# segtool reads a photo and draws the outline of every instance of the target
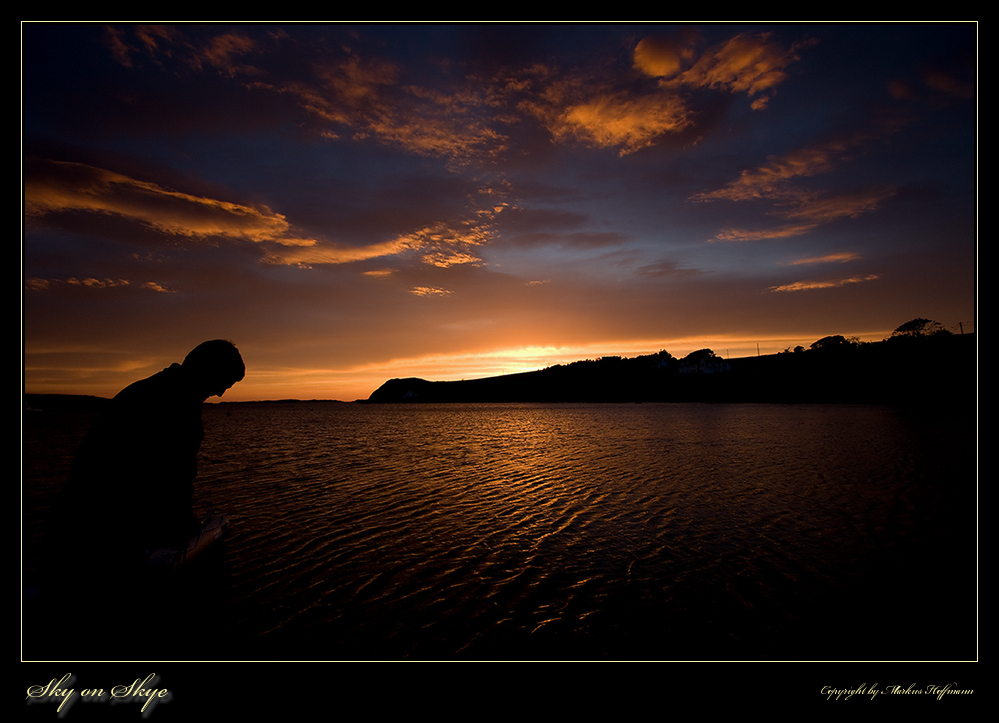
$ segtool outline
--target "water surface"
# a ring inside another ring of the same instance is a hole
[[[364,405],[306,402],[208,405],[196,506],[225,511],[232,521],[232,535],[211,569],[186,583],[182,604],[173,604],[170,639],[143,641],[144,657],[236,659],[846,659],[968,659],[976,656],[976,488],[973,420],[942,419],[876,406],[655,404],[629,405]],[[30,542],[40,534],[39,516],[60,483],[84,418],[50,420],[26,419],[25,464],[26,534]],[[206,635],[218,645],[218,656],[204,652]]]

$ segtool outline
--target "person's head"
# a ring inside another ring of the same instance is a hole
[[[231,342],[223,340],[214,340],[204,342],[193,349],[184,360],[182,366],[195,380],[199,392],[204,394],[205,399],[211,396],[222,396],[225,391],[244,378],[245,366],[238,350]]]

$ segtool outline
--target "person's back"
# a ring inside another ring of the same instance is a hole
[[[180,544],[191,533],[194,522],[192,504],[193,484],[197,471],[197,456],[203,436],[201,408],[208,396],[221,394],[245,374],[239,352],[228,342],[214,341],[200,345],[180,364],[174,364],[149,378],[132,383],[110,401],[82,443],[72,465],[64,497],[58,535],[64,546],[79,546],[78,554],[90,553],[101,558],[111,558],[124,566],[136,564],[158,547]]]
[[[202,435],[201,407],[210,395],[220,395],[245,375],[240,352],[229,342],[215,341],[199,345],[184,361],[127,387],[107,402],[79,448],[62,495],[54,510],[42,557],[40,590],[26,614],[49,658],[128,659],[162,650],[156,657],[190,656],[192,616],[186,613],[190,592],[183,576],[155,574],[146,564],[150,551],[183,543],[195,524],[192,505],[193,484]],[[69,631],[52,620],[72,620]]]

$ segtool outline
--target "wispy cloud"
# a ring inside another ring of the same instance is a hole
[[[851,252],[841,252],[828,254],[822,256],[799,259],[789,262],[788,265],[814,265],[830,263],[843,263],[853,261],[861,258],[858,254]]]
[[[505,137],[495,127],[484,90],[471,87],[453,87],[443,91],[403,82],[401,69],[391,62],[377,58],[365,58],[354,52],[343,60],[329,62],[311,78],[270,86],[274,91],[291,96],[311,115],[325,124],[321,132],[329,138],[348,137],[359,142],[368,139],[402,148],[415,154],[447,158],[459,163],[492,156],[504,149]]]
[[[193,238],[226,237],[291,246],[307,246],[315,241],[294,236],[286,218],[264,206],[252,206],[175,191],[151,182],[139,180],[123,174],[79,163],[34,160],[26,164],[24,190],[25,215],[30,220],[40,220],[49,215],[72,212],[114,216],[142,224],[163,234]]]
[[[413,253],[418,253],[422,263],[440,268],[479,263],[482,259],[471,252],[473,248],[487,244],[493,238],[493,221],[497,209],[484,209],[469,217],[438,222],[380,243],[358,246],[316,242],[309,245],[292,248],[276,247],[268,251],[266,258],[267,263],[306,266],[325,264],[342,264]]]
[[[362,275],[378,278],[388,277],[397,273],[397,269],[387,268],[381,269],[376,269],[364,271]]]
[[[760,230],[751,230],[730,228],[720,231],[710,241],[751,241],[790,238],[807,234],[819,227],[844,218],[855,218],[862,214],[876,210],[896,194],[893,189],[874,189],[865,192],[826,197],[814,196],[802,193],[796,200],[777,207],[769,215],[787,219],[792,222]]]
[[[30,278],[25,280],[24,287],[26,291],[48,291],[60,286],[77,287],[96,290],[128,287],[163,293],[171,293],[168,288],[156,282],[146,282],[134,284],[127,280],[106,278],[100,279],[92,277],[79,278],[72,277],[64,279],[54,279]]]
[[[412,240],[406,237],[401,237],[384,242],[357,247],[338,244],[318,243],[296,248],[279,248],[267,250],[265,261],[272,264],[307,266],[330,264],[345,264],[402,254],[417,248]]]
[[[850,144],[845,142],[831,142],[795,150],[782,157],[771,157],[761,166],[751,169],[743,170],[738,178],[720,189],[695,194],[691,200],[698,201],[724,200],[735,201],[744,201],[760,199],[775,199],[793,201],[808,197],[806,192],[791,183],[795,180],[833,171],[835,160],[841,157]]]
[[[878,188],[860,192],[810,198],[786,212],[787,217],[811,222],[817,225],[848,217],[854,218],[864,213],[876,210],[887,201],[896,195],[896,190],[888,188]]]
[[[451,294],[451,291],[437,287],[416,287],[411,290],[411,294],[418,296],[446,296]]]
[[[458,163],[494,154],[504,143],[503,135],[495,129],[487,89],[468,84],[439,89],[408,81],[405,67],[362,48],[363,43],[332,43],[308,49],[281,30],[273,29],[261,36],[230,30],[194,37],[195,32],[172,26],[137,26],[133,28],[108,27],[107,44],[115,60],[130,68],[141,59],[149,59],[165,68],[176,65],[196,74],[213,70],[253,90],[290,98],[311,120],[320,136],[332,139],[372,140],[406,149],[412,153],[449,158]],[[314,59],[290,72],[285,61],[290,54],[300,52],[311,55]]]
[[[690,36],[677,41],[647,39],[638,44],[635,55],[636,66],[651,75],[662,77],[664,85],[671,87],[685,86],[716,89],[734,93],[745,93],[750,96],[759,96],[774,89],[786,79],[788,66],[798,61],[800,51],[816,41],[811,40],[803,41],[787,47],[774,40],[770,33],[743,33],[711,48],[697,58]],[[766,99],[761,96],[753,106],[758,109],[765,107]]]
[[[800,281],[789,284],[771,287],[769,291],[776,292],[792,292],[842,287],[848,285],[873,281],[877,279],[878,275],[868,275],[842,279],[821,281]]]
[[[162,43],[170,44],[179,34],[179,29],[168,25],[139,25],[131,28],[130,32],[123,28],[108,25],[104,29],[105,36],[104,40],[106,45],[117,62],[127,67],[133,67],[138,56],[154,55]]]
[[[788,223],[760,230],[726,228],[713,237],[713,241],[743,241],[785,238],[803,235],[818,227],[843,218],[852,218],[878,209],[897,192],[891,188],[875,188],[836,194],[827,194],[802,185],[803,180],[815,176],[834,173],[851,160],[856,148],[877,136],[874,132],[860,131],[841,138],[826,141],[792,151],[780,157],[770,157],[764,165],[742,171],[737,179],[721,188],[692,195],[690,201],[702,202],[723,200],[737,202],[763,201],[772,204],[768,215],[785,219]]]
[[[814,230],[816,224],[790,224],[758,230],[752,230],[731,228],[723,229],[707,241],[711,242],[743,242],[792,238],[806,234]]]
[[[175,61],[194,71],[201,71],[211,68],[230,76],[250,74],[253,67],[240,60],[248,54],[261,51],[258,42],[245,33],[234,31],[224,31],[205,37],[192,38],[179,27],[168,25],[154,25],[116,26],[108,25],[105,29],[105,43],[117,61],[128,68],[144,60],[150,60],[154,62]]]
[[[220,239],[249,241],[261,246],[263,261],[272,264],[307,266],[326,264],[343,264],[416,252],[425,264],[441,267],[479,263],[482,259],[471,251],[492,239],[495,218],[505,207],[501,204],[483,207],[464,217],[438,222],[378,243],[363,245],[336,243],[295,234],[287,218],[265,206],[242,204],[178,191],[112,171],[83,164],[35,159],[26,165],[24,193],[26,220],[39,224],[61,214],[88,214],[96,218],[114,217],[138,224],[165,236],[195,240]]]

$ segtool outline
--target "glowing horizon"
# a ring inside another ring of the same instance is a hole
[[[799,346],[806,348],[826,334],[813,337],[809,336],[744,338],[694,337],[657,342],[645,340],[555,347],[532,346],[519,348],[494,349],[478,353],[434,354],[414,358],[396,359],[344,369],[300,369],[288,368],[272,369],[250,366],[245,379],[226,392],[221,401],[270,401],[283,399],[349,401],[365,399],[384,382],[392,378],[415,377],[433,381],[456,381],[537,371],[552,366],[608,356],[634,357],[652,354],[665,350],[678,359],[695,350],[709,348],[723,358],[735,358],[778,353]],[[102,372],[111,373],[111,379],[66,389],[62,384],[36,385],[32,393],[75,393],[109,397],[131,382],[155,372],[172,362],[147,360],[112,369],[93,368],[76,370],[79,375],[98,375]],[[865,342],[881,340],[891,335],[890,331],[842,334]]]
[[[359,399],[390,378],[460,379],[514,373],[587,358],[668,352],[678,357],[705,346],[726,357],[773,353],[835,334],[876,341],[912,317],[930,318],[953,330],[973,327],[977,300],[977,68],[975,23],[698,26],[591,24],[140,25],[22,23],[22,339],[24,392],[112,395],[132,381],[156,372],[208,338],[231,339],[247,359],[247,376],[224,399]]]

